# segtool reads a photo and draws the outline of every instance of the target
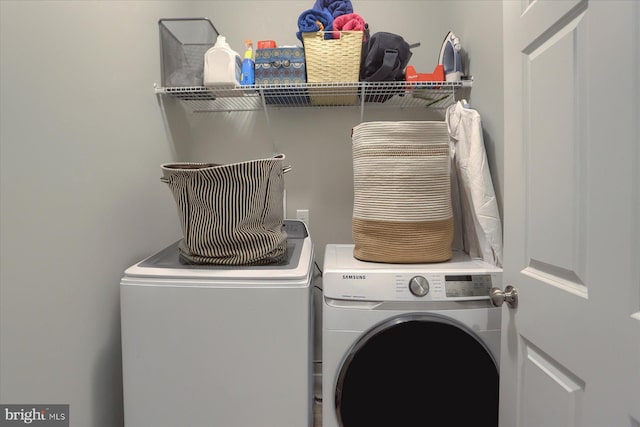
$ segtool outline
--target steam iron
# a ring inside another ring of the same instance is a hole
[[[460,51],[461,47],[459,38],[454,35],[451,31],[449,31],[443,41],[439,57],[438,64],[443,65],[444,69],[445,78],[448,82],[461,80],[463,73]]]

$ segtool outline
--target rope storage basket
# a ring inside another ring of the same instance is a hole
[[[283,167],[284,154],[269,158],[223,165],[208,163],[171,163],[162,165],[163,176],[160,180],[167,183],[176,202],[184,237],[179,244],[181,262],[197,264],[246,265],[280,263],[286,258],[286,233],[283,229],[284,212],[283,207],[284,181],[283,174],[288,170]]]
[[[307,77],[307,83],[347,83],[359,81],[360,65],[363,40],[363,31],[320,31],[318,32],[302,32],[305,56]],[[358,101],[357,87],[353,89],[353,95],[348,91],[346,95],[342,90],[340,95],[334,94],[326,90],[309,88],[311,105],[356,105]]]
[[[411,121],[394,122],[383,121],[362,123],[353,129],[352,139],[354,186],[354,202],[352,222],[355,258],[365,261],[393,263],[417,263],[440,262],[450,259],[454,228],[453,213],[451,202],[450,163],[447,126],[445,122]]]

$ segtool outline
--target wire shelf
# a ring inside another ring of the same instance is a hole
[[[156,94],[180,99],[192,112],[253,111],[275,108],[333,108],[337,107],[378,108],[426,108],[443,109],[455,102],[455,93],[459,88],[471,86],[471,81],[447,82],[402,82],[311,83],[289,85],[285,84],[213,87],[155,87]]]

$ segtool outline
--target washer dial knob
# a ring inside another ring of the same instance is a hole
[[[409,285],[409,289],[412,294],[418,297],[423,297],[428,294],[429,290],[429,282],[425,277],[421,276],[415,276],[410,279]]]

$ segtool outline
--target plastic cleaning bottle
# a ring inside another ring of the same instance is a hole
[[[255,63],[253,57],[253,49],[251,40],[245,40],[246,49],[242,63],[241,72],[241,85],[253,85],[255,82]]]
[[[226,41],[226,36],[219,35],[214,46],[209,49],[205,54],[204,63],[204,73],[203,80],[204,86],[212,87],[213,86],[235,86],[240,83],[241,75],[241,59],[238,53],[232,49]]]

